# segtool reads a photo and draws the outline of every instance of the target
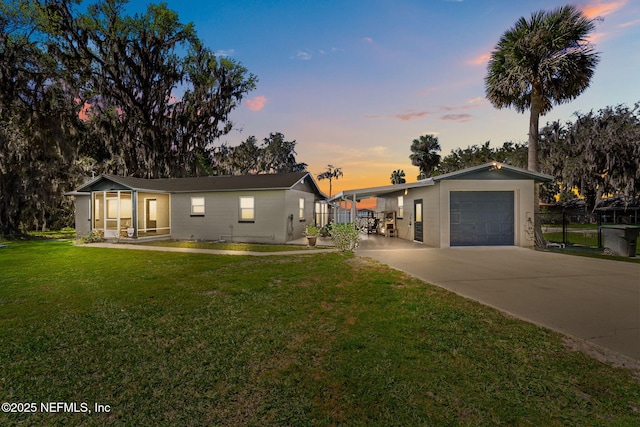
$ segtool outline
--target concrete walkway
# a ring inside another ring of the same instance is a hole
[[[431,248],[415,243],[392,238],[371,237],[363,240],[356,254],[374,259],[406,272],[425,281],[499,309],[514,316],[584,340],[640,361],[640,264],[573,256],[514,247],[481,247]]]

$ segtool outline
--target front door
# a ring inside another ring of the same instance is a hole
[[[107,193],[105,208],[105,221],[104,238],[115,238],[119,237],[120,222],[119,213],[120,209],[119,204],[118,193]]]
[[[422,242],[423,240],[423,206],[422,199],[417,199],[419,200],[414,200],[414,240]]]

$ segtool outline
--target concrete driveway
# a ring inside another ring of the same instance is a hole
[[[640,264],[565,255],[514,247],[478,247],[432,248],[394,238],[372,237],[363,240],[356,254],[374,259],[406,272],[425,281],[499,309],[514,316],[590,342],[640,361]]]

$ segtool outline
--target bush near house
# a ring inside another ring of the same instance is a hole
[[[360,227],[353,223],[332,223],[329,233],[336,247],[344,252],[351,252],[358,247],[360,238]]]

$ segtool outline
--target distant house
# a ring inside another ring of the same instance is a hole
[[[106,238],[119,238],[142,239],[162,236],[178,239],[221,240],[248,242],[282,243],[300,238],[307,223],[313,223],[317,212],[326,211],[324,204],[326,197],[319,189],[311,174],[307,172],[291,172],[293,173],[161,179],[146,179],[107,175],[101,175],[68,194],[76,197],[76,230],[78,235],[89,235],[92,231],[102,234]]]
[[[377,197],[376,207],[378,231],[387,235],[420,242],[435,247],[508,245],[526,247],[534,247],[534,188],[536,182],[550,182],[554,177],[498,163],[490,163],[483,165],[425,179],[419,182],[344,191],[335,196],[331,201],[352,201],[352,206],[359,200],[369,197]]]

